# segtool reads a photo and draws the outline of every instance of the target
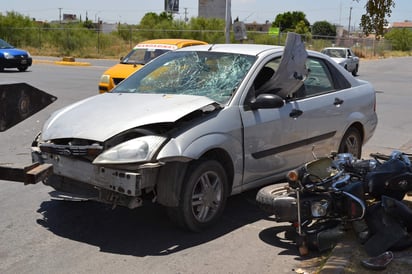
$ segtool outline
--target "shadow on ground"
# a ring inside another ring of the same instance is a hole
[[[201,233],[192,233],[175,226],[169,219],[164,208],[153,204],[133,210],[120,207],[113,209],[107,205],[91,202],[77,202],[51,201],[43,202],[38,210],[44,217],[37,220],[38,223],[58,236],[85,243],[99,247],[102,252],[139,256],[160,256],[180,251],[215,239],[233,231],[243,226],[254,222],[265,217],[264,213],[254,203],[256,191],[229,198],[225,212],[221,221],[213,227]]]

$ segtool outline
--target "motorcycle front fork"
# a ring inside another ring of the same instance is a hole
[[[300,195],[300,188],[296,188],[296,194],[297,200],[296,198],[297,204],[297,219],[298,217],[297,231],[298,235],[296,239],[296,244],[298,248],[299,252],[300,255],[303,256],[307,255],[309,252],[307,241],[305,233],[302,232],[301,208]]]

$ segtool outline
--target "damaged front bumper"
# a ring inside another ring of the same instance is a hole
[[[95,165],[90,162],[67,156],[43,153],[35,149],[32,152],[32,158],[34,162],[39,162],[53,166],[53,176],[45,178],[44,184],[51,186],[62,194],[55,197],[71,197],[70,200],[79,197],[83,198],[86,197],[91,200],[118,205],[134,208],[141,206],[143,202],[143,196],[150,193],[153,198],[154,190],[159,164],[148,164],[141,166],[134,171],[128,171],[105,166]]]

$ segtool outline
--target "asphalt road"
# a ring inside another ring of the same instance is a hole
[[[254,203],[255,192],[250,192],[230,198],[222,222],[206,232],[197,234],[184,232],[171,224],[162,208],[155,205],[134,210],[119,208],[113,210],[105,205],[87,202],[73,203],[50,200],[48,193],[52,189],[41,184],[27,186],[13,182],[0,181],[0,273],[293,273],[303,265],[308,258],[301,260],[295,247],[283,238],[287,226],[271,221]],[[79,67],[55,65],[48,62],[37,62],[25,73],[10,70],[0,73],[0,82],[25,82],[58,97],[57,101],[45,109],[0,135],[0,165],[21,167],[30,163],[30,143],[40,130],[43,123],[53,111],[78,100],[97,94],[98,79],[104,70],[116,62],[115,60],[87,60],[92,65]],[[410,99],[411,58],[398,58],[361,62],[358,78],[371,81],[377,90],[377,108],[379,124],[374,136],[364,148],[365,158],[369,152],[389,152],[395,148],[410,152],[412,143],[410,134],[412,130]]]

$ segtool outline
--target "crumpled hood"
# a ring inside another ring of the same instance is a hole
[[[196,110],[215,102],[205,97],[186,95],[143,94],[121,93],[104,93],[75,103],[55,112],[46,122],[43,128],[42,135],[42,140],[47,140],[59,138],[79,138],[93,140],[102,142],[115,135],[131,128],[153,123],[166,122],[174,122],[184,116]]]

